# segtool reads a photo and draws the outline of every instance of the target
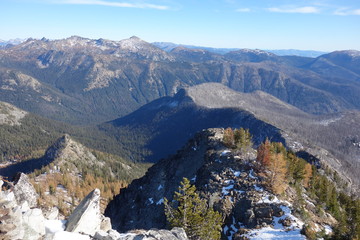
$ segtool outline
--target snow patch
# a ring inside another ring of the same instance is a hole
[[[275,229],[270,227],[266,227],[266,228],[257,229],[250,232],[246,234],[246,238],[247,237],[251,240],[264,240],[268,239],[285,240],[306,240],[305,236],[300,234],[300,229],[293,230],[287,231],[283,229]]]
[[[255,191],[262,192],[265,190],[263,188],[258,186],[255,184],[254,187]]]
[[[241,173],[241,171],[235,171],[231,168],[230,167],[230,171],[234,173],[233,174],[236,176],[234,177],[239,177]]]
[[[222,188],[222,194],[224,195],[228,195],[229,194],[229,190],[232,190],[234,187],[234,185],[232,184],[228,186]]]
[[[259,204],[260,203],[275,203],[280,204],[281,202],[276,196],[268,194],[267,192],[257,203]]]
[[[225,156],[229,154],[230,153],[232,152],[229,150],[224,150],[221,154],[221,156]]]
[[[162,197],[156,204],[156,205],[160,205],[164,203],[164,199]]]
[[[249,177],[253,179],[257,179],[258,178],[254,176],[254,172],[252,168],[249,173]]]
[[[161,184],[160,184],[157,189],[158,191],[164,188],[163,187]]]
[[[151,203],[149,204],[153,204],[154,203],[153,198],[148,198],[148,201]]]
[[[66,220],[46,220],[45,223],[45,229],[47,234],[53,234],[60,231],[65,231],[65,228]]]

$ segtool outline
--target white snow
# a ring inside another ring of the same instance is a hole
[[[164,187],[160,184],[157,189],[158,190],[160,190]]]
[[[270,199],[270,195],[267,193],[256,203],[260,204],[258,203],[276,203],[280,204],[282,202],[275,196],[271,195],[272,199]]]
[[[162,197],[156,204],[157,205],[163,204],[164,200]]]
[[[326,225],[324,226],[325,234],[327,235],[331,234],[333,231],[331,227],[332,226]]]
[[[254,179],[258,178],[254,176],[254,172],[252,168],[249,173],[249,177],[253,179]]]
[[[153,198],[149,198],[148,201],[151,203],[149,204],[153,204],[154,203]]]
[[[233,184],[234,182],[234,180],[225,180],[224,183],[227,184]]]
[[[224,150],[221,154],[221,156],[225,156],[229,153],[231,153],[231,151],[229,150]]]
[[[195,182],[197,177],[196,175],[190,180],[193,181]]]
[[[305,236],[300,233],[301,230],[304,224],[303,222],[291,214],[291,209],[287,206],[283,205],[279,207],[284,211],[284,215],[280,217],[273,217],[273,227],[267,227],[259,229],[255,229],[246,234],[247,237],[252,240],[272,239],[289,240],[306,240]],[[290,227],[285,228],[282,224],[278,222],[286,218],[291,219],[292,222]],[[288,202],[284,202],[282,203],[289,204]]]
[[[63,231],[58,231],[60,232],[56,232],[53,237],[52,240],[65,240],[63,239],[70,240],[89,240],[91,239],[90,236],[86,235],[83,235],[78,233]]]
[[[263,188],[258,186],[255,184],[254,187],[255,191],[262,192],[265,190]]]
[[[300,234],[300,229],[286,231],[282,229],[276,229],[269,227],[265,227],[267,228],[256,229],[246,234],[246,238],[247,237],[251,240],[264,240],[268,239],[285,240],[306,240],[305,236]]]
[[[60,231],[64,231],[65,229],[66,220],[46,220],[45,223],[45,227],[46,233],[48,233],[53,234]]]
[[[222,194],[225,195],[229,194],[229,190],[230,190],[234,188],[234,185],[232,184],[226,187],[223,187],[222,190]]]
[[[241,173],[240,171],[236,171],[231,168],[230,169],[236,177],[239,177]]]

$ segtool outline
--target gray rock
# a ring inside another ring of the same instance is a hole
[[[43,211],[44,217],[48,220],[54,220],[58,219],[59,211],[60,210],[56,207],[52,207],[52,208],[44,210]]]
[[[1,231],[0,235],[0,239],[10,239],[15,240],[20,239],[24,239],[24,234],[25,232],[23,226],[22,212],[20,207],[16,207],[12,209],[8,209],[7,214],[6,212],[4,216],[1,216],[1,222],[0,227]]]
[[[15,183],[13,191],[18,204],[22,204],[25,201],[29,202],[28,203],[30,208],[36,207],[37,203],[38,194],[36,192],[33,186],[30,182],[27,176],[23,173],[20,173],[16,176],[14,184]]]
[[[131,231],[126,234],[122,234],[118,240],[188,240],[188,238],[185,232],[182,228],[174,228],[170,231],[161,229],[162,230],[152,229],[151,229],[147,231],[145,230],[141,230]],[[113,240],[111,239],[105,239],[108,240]]]
[[[104,217],[106,216],[101,215],[101,219],[100,230],[107,232],[108,231],[112,229],[111,222],[110,218],[108,217]]]
[[[121,234],[116,231],[116,230],[111,229],[107,232],[101,230],[95,233],[94,237],[92,237],[96,240],[117,240],[121,238]],[[126,235],[125,233],[124,235]]]
[[[42,213],[41,209],[34,208],[36,209],[31,209],[24,213],[22,217],[23,219],[24,239],[32,240],[36,240],[41,238],[41,236],[45,235],[45,219]]]
[[[100,189],[95,189],[84,198],[69,217],[66,227],[66,231],[73,232],[84,233],[89,235],[93,235],[100,230],[101,220],[102,219],[100,209]]]

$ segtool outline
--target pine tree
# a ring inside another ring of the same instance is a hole
[[[178,190],[174,195],[174,199],[173,203],[169,203],[165,197],[165,214],[171,227],[182,227],[188,235],[189,239],[196,240],[211,240],[220,239],[221,233],[222,218],[220,214],[207,206],[206,201],[201,199],[196,191],[195,186],[190,184],[190,181],[184,177]]]
[[[253,143],[252,141],[252,137],[249,131],[249,129],[245,129],[241,128],[240,129],[236,129],[234,132],[234,138],[235,144],[237,149],[245,151],[252,147]]]

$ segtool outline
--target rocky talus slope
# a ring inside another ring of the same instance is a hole
[[[114,228],[121,232],[136,228],[150,229],[155,228],[164,228],[166,224],[166,218],[164,214],[164,197],[171,201],[183,177],[189,178],[198,190],[200,195],[208,201],[209,205],[219,212],[224,216],[223,239],[255,239],[262,234],[268,234],[274,236],[281,236],[280,239],[306,239],[301,233],[304,223],[293,204],[296,200],[296,192],[290,186],[281,199],[273,194],[267,189],[262,177],[258,176],[255,166],[256,151],[250,150],[245,152],[233,151],[225,147],[222,141],[224,129],[208,129],[199,133],[171,158],[162,160],[149,169],[146,175],[142,178],[135,180],[110,203],[105,211],[105,215],[111,218]],[[336,221],[329,215],[323,219],[316,215],[315,206],[309,196],[304,196],[306,200],[306,210],[309,216],[306,223],[312,223],[317,232],[334,225]]]
[[[138,239],[149,240],[186,240],[188,239],[183,229],[179,228],[175,228],[171,230],[138,230],[121,234],[111,228],[111,223],[109,218],[103,216],[100,211],[100,192],[97,188],[86,196],[69,217],[64,220],[59,220],[58,209],[55,207],[49,210],[37,208],[36,204],[38,195],[25,174],[19,173],[15,182],[4,181],[0,180],[0,186],[5,188],[0,191],[0,239],[9,240],[18,240],[22,239],[33,240],[38,240],[42,239],[51,240],[61,240],[65,239],[70,240],[132,240]]]

